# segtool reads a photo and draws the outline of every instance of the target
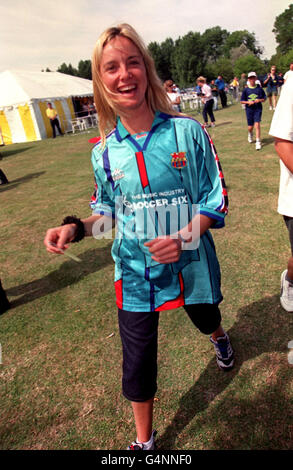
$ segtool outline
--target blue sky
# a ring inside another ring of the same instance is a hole
[[[255,33],[257,40],[265,49],[264,57],[270,58],[276,49],[275,37],[272,31],[275,18],[289,6],[290,2],[282,0],[241,0],[237,2],[229,0],[211,0],[196,2],[196,0],[55,0],[11,0],[1,6],[0,53],[0,72],[9,69],[40,70],[47,67],[54,71],[62,63],[71,63],[76,67],[80,59],[90,59],[94,44],[100,33],[109,26],[126,21],[136,28],[147,44],[151,41],[161,42],[168,37],[175,39],[191,30],[202,32],[206,29],[218,25],[230,32],[245,29]]]

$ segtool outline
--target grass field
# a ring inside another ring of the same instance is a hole
[[[91,145],[87,142],[96,132],[87,133],[33,143],[15,144],[1,149],[0,167],[6,174],[11,184],[0,187],[0,277],[13,307],[0,317],[0,341],[2,349],[2,363],[0,367],[0,449],[123,449],[136,436],[130,406],[121,393],[121,346],[117,323],[113,281],[113,264],[110,253],[111,241],[88,239],[69,248],[84,261],[79,264],[62,256],[49,255],[44,249],[43,240],[47,228],[59,225],[65,215],[74,213],[84,218],[90,214],[88,203],[93,188],[93,178],[90,160]],[[224,229],[213,232],[222,271],[222,285],[224,300],[221,306],[224,328],[228,330],[236,352],[237,362],[233,371],[224,373],[217,369],[213,348],[207,337],[196,331],[182,309],[162,313],[160,318],[158,391],[156,396],[154,426],[158,431],[158,449],[293,449],[292,407],[293,391],[292,383],[293,368],[288,363],[288,342],[293,339],[293,317],[279,306],[280,274],[285,269],[290,252],[286,227],[276,211],[278,194],[279,164],[268,129],[272,115],[265,103],[262,130],[263,149],[258,152],[248,143],[244,110],[237,104],[216,112],[217,127],[210,131],[220,158],[229,192],[230,210]]]

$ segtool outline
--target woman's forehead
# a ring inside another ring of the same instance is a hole
[[[125,55],[128,56],[138,55],[142,56],[139,50],[135,44],[129,39],[125,37],[121,36],[117,36],[112,39],[104,46],[102,55],[103,57],[108,56],[113,56],[119,54]]]

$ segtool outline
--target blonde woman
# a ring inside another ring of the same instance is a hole
[[[209,127],[208,120],[208,116],[210,117],[211,123],[211,127],[215,127],[215,118],[213,112],[213,107],[214,103],[212,91],[211,86],[207,85],[206,80],[204,77],[200,76],[197,80],[197,84],[200,86],[201,90],[201,99],[204,105],[202,113],[204,121],[204,125],[205,127]]]
[[[153,425],[153,402],[157,387],[157,347],[159,315],[161,311],[183,307],[194,324],[205,334],[209,334],[216,351],[216,359],[220,369],[227,370],[233,368],[234,356],[229,339],[221,325],[221,316],[218,305],[222,299],[220,288],[220,270],[209,228],[223,226],[227,207],[226,191],[217,156],[208,136],[198,122],[175,112],[156,73],[153,61],[139,36],[130,25],[122,24],[107,30],[102,34],[94,49],[92,67],[95,103],[98,115],[101,140],[93,149],[92,160],[97,188],[92,200],[93,216],[82,220],[69,215],[61,226],[48,230],[44,242],[49,252],[58,254],[68,247],[69,243],[81,240],[85,234],[90,236],[95,228],[95,222],[106,216],[113,218],[120,229],[114,241],[112,252],[115,263],[115,283],[119,325],[123,352],[123,368],[122,387],[124,396],[131,402],[136,426],[137,439],[127,448],[131,450],[151,450],[155,447]],[[184,208],[187,216],[175,231],[166,222],[163,234],[158,228],[162,221],[158,212],[182,215]],[[153,229],[153,235],[138,232],[137,225],[144,210],[151,221],[157,216],[158,224],[147,228]],[[195,214],[189,213],[194,205],[199,209]],[[193,248],[200,235],[200,243]]]

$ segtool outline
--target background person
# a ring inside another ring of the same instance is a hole
[[[241,98],[241,104],[244,104],[245,106],[248,128],[248,142],[251,143],[253,142],[253,130],[255,127],[256,135],[256,150],[261,150],[261,132],[260,125],[262,114],[262,102],[265,102],[266,96],[261,86],[257,85],[256,84],[257,75],[253,72],[248,73],[248,74],[248,79],[249,85],[243,90]]]
[[[276,72],[276,67],[272,66],[270,71],[271,72],[267,74],[267,76],[263,82],[264,86],[267,86],[267,89],[266,94],[269,100],[270,107],[268,108],[271,110],[275,110],[277,102],[278,90],[278,76]]]
[[[215,79],[215,84],[217,87],[219,94],[221,102],[221,104],[223,108],[227,107],[227,96],[225,90],[226,85],[221,75],[220,74],[216,80]]]
[[[47,104],[46,114],[48,118],[49,118],[53,133],[53,138],[57,137],[56,136],[56,132],[55,129],[56,127],[60,135],[64,135],[63,134],[60,127],[59,121],[57,117],[58,115],[56,109],[53,108],[51,103],[49,101]]]
[[[97,41],[92,58],[92,71],[95,102],[98,115],[101,140],[93,150],[92,159],[97,189],[92,201],[93,216],[82,220],[75,217],[66,218],[61,226],[48,230],[44,242],[48,252],[59,254],[68,247],[68,243],[81,240],[85,234],[91,236],[94,224],[106,215],[117,219],[122,228],[114,241],[112,251],[115,262],[115,283],[119,325],[123,354],[123,394],[131,402],[136,425],[137,439],[128,447],[132,450],[152,450],[154,446],[154,433],[152,429],[153,402],[157,386],[157,347],[159,312],[183,306],[192,320],[203,333],[211,335],[210,339],[215,348],[217,363],[222,370],[230,370],[234,365],[234,354],[228,337],[221,325],[221,317],[218,305],[222,299],[220,288],[220,270],[209,228],[222,226],[227,209],[226,191],[215,151],[207,133],[196,120],[182,116],[173,109],[156,73],[153,61],[141,39],[131,26],[125,24],[107,29]],[[197,249],[183,250],[185,246],[193,242],[193,219],[188,218],[187,225],[174,233],[169,230],[162,236],[136,238],[123,236],[123,231],[138,214],[137,201],[145,195],[152,204],[162,206],[161,192],[166,193],[164,203],[169,207],[174,203],[179,213],[183,210],[181,198],[189,204],[199,204],[199,213],[195,217],[200,227],[201,241]],[[115,204],[122,195],[123,204],[117,216]],[[114,179],[117,168],[119,172],[119,181]],[[107,128],[114,129],[106,136]]]
[[[280,301],[283,308],[289,312],[293,312],[293,73],[287,79],[283,87],[271,124],[269,134],[275,137],[275,148],[280,158],[280,177],[278,207],[278,211],[283,217],[288,230],[291,249],[291,256],[288,261],[287,269],[282,272],[281,279],[281,292]]]
[[[237,102],[238,100],[239,83],[237,76],[236,78],[235,76],[230,84],[230,87],[232,87],[233,97]]]
[[[215,127],[215,118],[213,112],[214,101],[211,88],[206,82],[205,78],[201,76],[202,77],[198,77],[197,82],[201,89],[201,98],[202,102],[204,105],[202,113],[204,121],[204,126],[207,127],[209,126],[208,121],[208,116],[210,117],[211,123],[211,127]]]
[[[210,85],[214,102],[213,110],[217,110],[218,108],[218,97],[219,95],[218,90],[215,84],[215,80],[212,80],[210,83]]]
[[[289,76],[293,75],[293,61],[291,64],[290,62],[289,70],[285,73],[284,78],[284,83],[289,77]]]
[[[164,82],[164,88],[172,104],[173,109],[179,112],[180,112],[180,105],[181,101],[180,94],[175,88],[175,86],[172,80],[168,80]]]

